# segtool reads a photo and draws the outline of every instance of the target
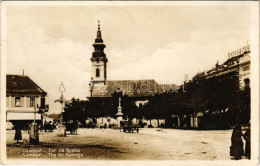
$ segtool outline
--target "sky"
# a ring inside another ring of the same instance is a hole
[[[246,45],[250,38],[250,11],[248,6],[225,6],[220,6],[11,6],[7,7],[7,13],[6,17],[7,23],[7,74],[22,74],[24,69],[25,74],[35,81],[38,85],[48,93],[47,102],[50,106],[50,112],[59,112],[61,106],[53,101],[60,96],[59,90],[60,82],[64,83],[66,90],[64,94],[68,101],[73,97],[84,99],[90,95],[88,85],[91,77],[90,73],[91,67],[90,59],[94,49],[92,45],[96,37],[98,20],[100,20],[102,37],[106,46],[105,50],[108,60],[108,80],[139,79],[154,79],[159,83],[173,83],[180,84],[186,74],[191,78],[198,72],[210,69],[215,66],[216,62],[223,63],[228,57],[228,53]]]

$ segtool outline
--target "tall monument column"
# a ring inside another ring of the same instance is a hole
[[[123,119],[123,115],[122,111],[121,102],[122,90],[118,89],[117,92],[117,93],[119,97],[119,102],[118,111],[116,115],[117,119],[118,127],[120,127],[120,123]]]

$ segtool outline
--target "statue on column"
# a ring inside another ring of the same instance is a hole
[[[118,127],[120,127],[120,123],[123,119],[123,116],[121,104],[121,96],[122,92],[119,88],[117,91],[117,92],[119,95],[119,103],[118,110],[117,115],[116,113],[118,123]]]

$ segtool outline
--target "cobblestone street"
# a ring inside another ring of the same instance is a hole
[[[15,143],[14,139],[14,130],[7,131],[7,157],[36,158],[34,157],[49,158],[63,158],[61,157],[80,159],[104,159],[127,160],[185,160],[189,159],[194,160],[230,160],[229,151],[230,144],[231,130],[203,131],[195,130],[164,129],[160,131],[154,128],[152,129],[144,128],[146,129],[141,129],[139,133],[125,133],[118,130],[106,129],[79,129],[77,135],[67,135],[67,137],[57,137],[56,131],[50,133],[40,132],[40,145],[32,145],[24,143]],[[28,134],[23,130],[23,139],[29,140]]]

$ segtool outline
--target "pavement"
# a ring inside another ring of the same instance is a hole
[[[28,143],[29,136],[27,132],[23,131],[22,133],[24,141],[17,143],[13,140],[14,136],[14,130],[7,130],[7,158],[47,158],[86,159],[119,160],[199,160],[230,160],[229,152],[232,130],[193,130],[167,129],[146,128],[140,129],[139,133],[125,133],[118,130],[110,129],[79,129],[77,135],[67,135],[67,137],[57,137],[57,131],[51,132],[40,132],[40,145],[32,145]]]

